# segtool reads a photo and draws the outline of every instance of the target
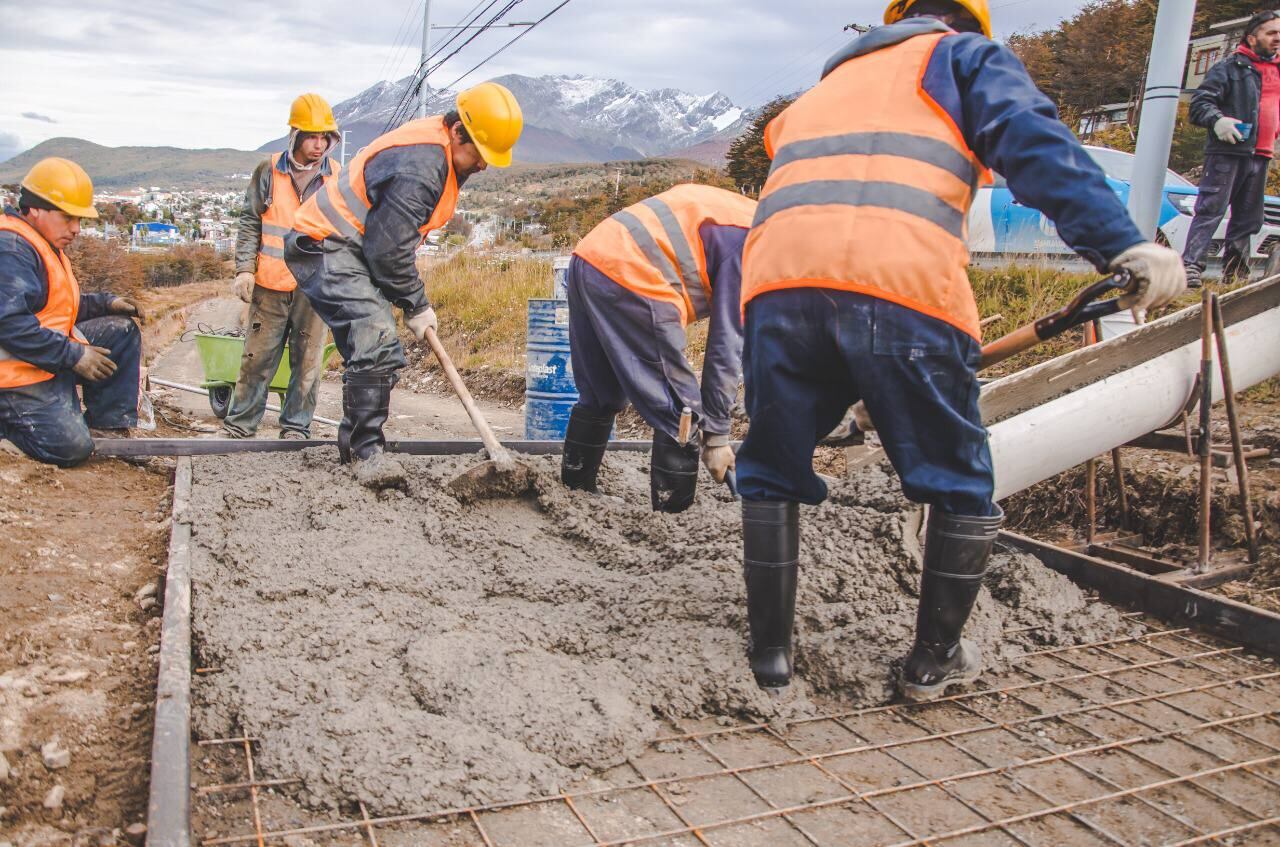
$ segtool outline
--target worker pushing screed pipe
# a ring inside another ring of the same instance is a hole
[[[654,431],[650,477],[651,506],[656,511],[676,513],[689,509],[695,498],[699,455],[716,482],[726,482],[736,462],[729,440],[730,413],[741,375],[742,327],[740,313],[741,254],[756,207],[755,201],[717,187],[682,184],[620,211],[596,226],[578,243],[567,270],[572,367],[579,394],[566,431],[561,480],[571,488],[595,492],[597,478],[616,415],[630,402]],[[701,384],[684,354],[687,325],[705,319],[710,321]]]
[[[909,700],[935,699],[952,685],[977,679],[982,656],[963,636],[1004,513],[993,501],[992,464],[978,405],[977,367],[982,356],[978,312],[966,273],[965,221],[975,190],[999,170],[1020,202],[1043,211],[1069,245],[1101,271],[1131,275],[1118,305],[1140,313],[1173,300],[1187,284],[1177,253],[1144,239],[1096,167],[1011,51],[993,41],[987,0],[894,0],[885,11],[883,26],[855,39],[828,60],[820,82],[775,118],[764,133],[773,168],[763,188],[743,257],[744,375],[750,429],[738,455],[751,668],[760,687],[777,691],[790,684],[800,536],[800,504],[816,505],[827,497],[827,487],[811,468],[814,446],[861,400],[909,499],[930,505],[915,640],[898,673],[898,687]]]
[[[330,329],[346,365],[343,388],[343,418],[338,437],[341,461],[354,464],[356,478],[369,487],[382,488],[404,484],[404,467],[385,454],[384,425],[388,417],[391,392],[399,372],[407,363],[391,307],[403,310],[408,327],[420,342],[438,322],[415,264],[415,250],[428,232],[445,226],[454,214],[459,190],[469,176],[490,166],[507,167],[523,127],[523,116],[515,97],[504,86],[488,81],[458,94],[455,109],[444,115],[416,119],[380,137],[363,149],[340,175],[310,197],[299,210],[284,249],[287,267]]]

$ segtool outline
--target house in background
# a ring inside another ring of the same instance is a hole
[[[1242,17],[1210,25],[1210,34],[1191,40],[1190,51],[1183,86],[1184,90],[1194,91],[1202,82],[1211,67],[1231,53],[1240,42],[1250,17]]]
[[[1084,136],[1088,136],[1116,125],[1128,125],[1131,121],[1131,104],[1127,102],[1118,102],[1100,106],[1082,113],[1077,129],[1078,133]]]
[[[156,221],[134,223],[132,230],[131,244],[136,247],[147,246],[170,246],[183,243],[183,239],[177,226],[169,223]]]

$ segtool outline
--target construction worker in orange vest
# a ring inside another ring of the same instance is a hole
[[[630,402],[653,429],[653,457],[649,464],[649,492],[655,512],[683,512],[692,505],[698,484],[698,455],[718,483],[733,469],[733,450],[728,443],[728,425],[742,370],[742,323],[739,303],[742,278],[742,251],[756,202],[724,189],[687,183],[625,208],[599,224],[578,243],[568,266],[568,330],[575,382],[579,393],[564,438],[561,480],[572,489],[593,491],[615,416]],[[701,387],[685,355],[685,326],[709,318]],[[678,440],[682,410],[690,409],[690,440]]]
[[[284,240],[302,203],[340,172],[340,165],[332,156],[341,138],[330,104],[317,94],[307,93],[292,101],[286,149],[261,162],[251,177],[239,223],[236,244],[236,294],[250,306],[240,373],[223,425],[225,434],[236,439],[254,436],[266,409],[268,389],[288,344],[290,377],[279,419],[281,439],[308,439],[320,383],[326,327],[297,285],[284,260]]]
[[[297,213],[285,250],[287,266],[330,329],[346,365],[343,395],[344,416],[337,436],[342,462],[355,462],[357,478],[374,488],[397,484],[403,479],[403,467],[383,454],[391,390],[407,360],[398,337],[393,305],[403,310],[409,330],[421,341],[437,321],[415,263],[415,250],[429,232],[445,226],[454,214],[459,188],[469,176],[490,166],[507,167],[523,127],[522,112],[509,89],[489,81],[458,94],[455,110],[445,115],[416,119],[378,138],[360,151],[341,175],[308,199]]]
[[[729,444],[730,409],[735,400],[741,372],[742,333],[740,311],[741,255],[756,203],[732,191],[686,183],[615,213],[584,236],[571,257],[567,278],[573,375],[580,396],[570,415],[562,461],[562,481],[571,488],[596,491],[597,475],[615,418],[629,400],[654,431],[650,474],[652,509],[672,513],[686,510],[694,502],[699,454],[718,483],[734,468],[734,453]],[[684,354],[687,325],[703,319],[710,319],[701,386]],[[692,437],[684,444],[678,440],[682,409],[690,409]]]
[[[979,316],[967,276],[966,216],[974,194],[994,169],[1004,176],[1018,201],[1038,209],[1056,224],[1062,238],[1101,272],[1129,270],[1135,283],[1121,301],[1139,312],[1165,304],[1185,289],[1185,277],[1177,253],[1144,239],[1098,169],[1010,50],[992,41],[987,0],[894,0],[885,12],[885,25],[855,39],[827,62],[820,82],[779,115],[767,128],[764,142],[772,162],[744,253],[745,383],[750,429],[738,456],[752,671],[761,687],[776,690],[788,685],[792,672],[792,636],[799,553],[799,505],[823,502],[828,488],[812,470],[813,447],[861,400],[909,499],[930,505],[915,642],[898,675],[899,690],[910,700],[932,700],[951,685],[976,680],[982,666],[979,649],[960,635],[978,593],[1003,512],[993,501],[992,464],[978,405]]]
[[[141,337],[133,318],[143,318],[133,301],[108,293],[82,293],[65,250],[79,233],[82,218],[97,219],[91,179],[79,165],[63,158],[46,158],[35,164],[22,181],[16,208],[5,208],[0,217],[0,437],[8,439],[33,459],[69,468],[86,460],[94,449],[90,428],[125,431],[137,424]],[[84,411],[76,389],[83,392]]]

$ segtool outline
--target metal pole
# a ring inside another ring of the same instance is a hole
[[[1250,563],[1258,563],[1259,555],[1249,483],[1249,471],[1244,454],[1241,433],[1236,408],[1225,326],[1217,294],[1211,297],[1213,323],[1217,342],[1220,373],[1223,384],[1225,406],[1229,424],[1233,454],[1237,475],[1241,504],[1244,515]]]
[[[420,97],[418,112],[418,117],[425,118],[428,114],[429,89],[426,77],[427,70],[426,68],[429,52],[430,16],[431,0],[424,0],[423,13],[423,22],[421,56],[421,64],[422,80],[419,91]]]
[[[340,164],[345,168],[347,161],[347,138],[350,132],[345,130],[341,132]]]
[[[1158,5],[1154,34],[1146,76],[1147,83],[1144,94],[1128,208],[1131,216],[1142,234],[1149,239],[1155,239],[1179,97],[1182,87],[1184,69],[1195,8],[1195,0],[1161,0]]]
[[[1198,556],[1194,572],[1200,574],[1207,570],[1211,556],[1212,467],[1211,462],[1212,434],[1211,427],[1213,349],[1214,329],[1211,312],[1211,294],[1207,287],[1202,290],[1201,313],[1201,396],[1199,413],[1200,437],[1198,448],[1200,477],[1199,496]]]

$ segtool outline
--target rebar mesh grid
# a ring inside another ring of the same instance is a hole
[[[693,729],[657,739],[643,754],[603,776],[609,786],[505,803],[390,816],[371,815],[363,802],[353,801],[346,817],[310,815],[286,797],[296,780],[256,778],[252,737],[200,741],[205,763],[194,778],[225,777],[196,789],[197,832],[203,845],[294,843],[396,845],[700,845],[980,845],[1280,844],[1280,665],[1181,629],[1165,630],[1144,622],[1147,631],[1138,636],[1026,653],[980,690],[968,690],[928,704],[887,705],[801,719],[782,726],[758,724]]]

